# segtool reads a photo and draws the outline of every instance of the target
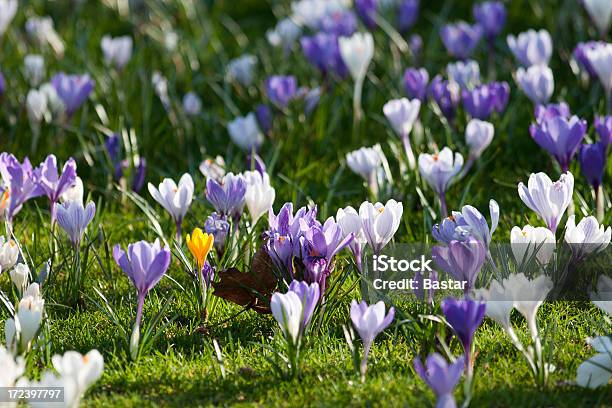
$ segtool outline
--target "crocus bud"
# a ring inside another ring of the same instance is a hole
[[[28,283],[30,271],[27,265],[23,263],[18,263],[10,272],[11,280],[20,293],[24,291]]]
[[[365,77],[369,65],[372,59],[374,52],[374,44],[372,35],[369,33],[356,33],[349,37],[340,37],[339,42],[340,50],[343,60],[347,67],[351,75],[355,81],[361,81]]]
[[[31,127],[35,127],[39,125],[43,119],[45,114],[47,111],[47,100],[46,96],[43,92],[33,89],[28,92],[26,99],[26,108]]]
[[[3,0],[0,4],[0,35],[3,35],[6,31],[9,25],[13,19],[17,11],[18,5],[18,0]]]
[[[258,150],[264,140],[264,137],[258,125],[255,114],[251,112],[244,117],[238,117],[228,123],[227,127],[231,140],[243,150],[246,151]]]
[[[464,89],[470,89],[480,84],[480,69],[478,63],[473,60],[464,61],[458,61],[454,63],[449,63],[447,66],[447,73],[449,80],[455,83]]]
[[[533,65],[548,65],[550,59],[552,54],[552,40],[550,34],[544,29],[537,31],[531,29],[516,36],[510,34],[507,38],[507,43],[510,49],[519,63],[525,67],[529,67]]]
[[[599,31],[600,35],[603,37],[607,33],[610,26],[610,22],[612,21],[612,3],[608,0],[582,0],[581,2],[588,13],[593,22]]]
[[[289,50],[301,35],[302,31],[301,27],[294,22],[291,18],[286,18],[279,21],[274,29],[268,30],[266,33],[266,37],[271,46],[283,48],[285,50]]]
[[[230,61],[227,67],[227,75],[228,79],[235,81],[246,87],[250,86],[252,84],[254,77],[254,70],[257,63],[257,59],[255,56],[248,54],[243,55]]]
[[[41,83],[44,78],[45,74],[45,66],[44,57],[41,55],[35,54],[25,55],[24,62],[24,74],[30,85],[30,86],[35,87]]]
[[[491,40],[501,33],[504,27],[506,20],[506,10],[504,4],[500,1],[487,1],[473,6],[473,13],[474,19],[481,25],[488,40]]]
[[[426,98],[427,91],[427,87],[429,80],[429,75],[427,71],[423,68],[408,68],[405,72],[403,78],[403,82],[404,90],[410,99],[418,99],[422,102],[424,102]]]
[[[526,70],[521,67],[516,72],[516,80],[518,85],[525,94],[535,105],[548,103],[548,102],[554,91],[554,79],[552,70],[548,67],[543,65],[533,65]]]
[[[469,147],[470,151],[469,156],[475,159],[478,158],[487,147],[488,147],[492,140],[494,135],[494,125],[488,122],[472,118],[466,127],[465,137],[466,139],[466,143]]]
[[[606,91],[608,93],[612,92],[612,44],[608,43],[599,43],[591,49],[586,50],[586,54],[603,87]]]
[[[113,38],[106,34],[101,41],[101,46],[104,56],[105,64],[114,66],[118,69],[122,69],[130,60],[132,53],[133,43],[132,38],[128,36],[122,36]]]
[[[482,28],[478,25],[470,25],[463,21],[461,21],[454,24],[445,24],[440,31],[440,35],[445,46],[449,54],[460,59],[467,59],[472,53],[478,44],[483,34]]]
[[[202,103],[200,98],[193,92],[188,92],[183,99],[183,108],[186,114],[191,116],[195,116],[199,114],[201,110]]]

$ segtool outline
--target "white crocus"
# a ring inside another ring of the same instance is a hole
[[[534,340],[538,335],[536,317],[538,309],[546,298],[553,286],[552,280],[543,274],[532,280],[530,280],[522,273],[510,275],[508,278],[503,280],[503,286],[511,292],[514,300],[514,306],[525,318]]]
[[[15,359],[14,355],[8,350],[1,345],[0,346],[0,388],[9,387],[14,387],[19,379],[25,373],[25,362],[23,358],[19,358]],[[16,406],[4,402],[1,406],[5,407]]]
[[[0,0],[0,35],[3,35],[6,31],[9,25],[13,19],[17,11],[18,5],[18,0]]]
[[[171,216],[175,223],[177,228],[177,238],[180,237],[180,233],[182,221],[190,206],[193,198],[194,190],[194,183],[191,176],[186,172],[180,179],[178,185],[170,178],[165,179],[159,184],[159,188],[155,188],[154,184],[148,183],[148,189],[150,194]]]
[[[106,34],[101,41],[101,46],[104,56],[104,60],[107,65],[114,66],[118,69],[122,69],[129,61],[132,55],[133,41],[131,37],[127,36],[116,37],[114,38]]]
[[[75,351],[68,351],[63,356],[57,355],[52,357],[53,366],[61,377],[70,377],[75,379],[81,395],[86,391],[89,386],[99,379],[102,374],[104,366],[104,361],[102,356],[98,350],[94,349],[83,355]]]
[[[239,147],[243,150],[249,152],[256,150],[260,147],[264,140],[264,136],[258,124],[255,114],[251,112],[244,117],[238,117],[228,123],[227,127],[231,140]]]
[[[550,59],[552,55],[553,46],[551,37],[548,31],[543,29],[538,31],[531,29],[516,36],[510,34],[507,38],[507,43],[510,49],[516,58],[523,66],[528,67],[535,65],[548,65]]]
[[[552,70],[548,66],[540,65],[533,65],[526,69],[521,67],[516,72],[516,82],[528,98],[532,101],[534,105],[540,105],[547,104],[554,91],[554,78]]]
[[[275,189],[271,186],[268,173],[261,174],[259,171],[247,171],[243,173],[246,184],[245,202],[252,220],[253,225],[256,224],[260,217],[266,213],[273,205],[275,198]]]
[[[348,235],[353,234],[353,239],[349,245],[349,247],[353,255],[358,270],[361,271],[362,253],[363,246],[367,243],[363,229],[362,220],[358,212],[352,206],[348,206],[343,209],[337,209],[336,221],[342,231],[343,239],[347,237]]]
[[[476,119],[471,119],[469,123],[467,124],[465,134],[466,143],[469,148],[469,156],[474,159],[478,158],[482,153],[490,144],[493,139],[494,133],[494,125],[488,122]]]
[[[525,183],[520,182],[518,186],[518,192],[521,199],[528,207],[539,215],[545,222],[550,230],[555,233],[560,221],[569,205],[572,200],[574,183],[574,178],[571,172],[567,172],[561,175],[558,181],[553,182],[545,173],[541,172],[536,174],[531,173],[526,187]]]
[[[270,305],[272,313],[281,328],[287,340],[297,344],[300,333],[300,328],[303,312],[303,305],[302,300],[294,291],[290,291],[284,294],[278,293],[274,293],[271,299]]]
[[[58,118],[62,116],[65,110],[65,107],[63,102],[57,93],[56,89],[50,83],[46,83],[40,86],[40,91],[45,95],[47,102],[47,106],[51,113],[53,117]]]
[[[408,160],[409,168],[416,169],[416,160],[408,137],[418,117],[420,109],[421,103],[418,99],[409,100],[405,98],[389,100],[383,107],[383,112],[396,133],[402,140]]]
[[[403,204],[392,199],[384,205],[379,202],[373,204],[367,201],[362,203],[359,209],[359,214],[362,220],[363,231],[366,240],[375,254],[378,254],[394,236],[398,229],[403,215]]]
[[[0,236],[0,273],[8,270],[13,267],[16,263],[18,259],[19,255],[19,248],[17,244],[11,239],[7,241],[4,236]]]
[[[40,124],[48,111],[48,107],[46,94],[44,92],[34,89],[33,89],[28,92],[26,99],[26,109],[30,125],[36,135],[39,131]]]
[[[585,217],[576,225],[575,220],[575,214],[568,217],[566,225],[565,238],[565,242],[569,244],[574,254],[577,258],[581,258],[590,254],[602,251],[609,245],[611,238],[612,230],[611,226],[606,229],[604,225],[600,225],[595,217],[591,216]]]
[[[510,319],[511,312],[514,307],[514,301],[512,297],[512,293],[504,288],[502,284],[495,280],[493,280],[488,289],[481,289],[477,290],[476,297],[485,301],[486,301],[486,309],[485,314],[501,326],[508,332],[513,340],[516,338]]]
[[[5,322],[5,331],[6,343],[9,348],[16,350],[27,351],[39,330],[43,318],[45,300],[40,296],[39,285],[33,282],[24,293],[22,298],[18,305],[16,313],[14,317],[9,319]]]
[[[596,388],[607,385],[612,377],[612,336],[601,336],[593,339],[587,339],[588,342],[598,354],[588,359],[581,364],[577,371],[576,383],[581,387]]]
[[[419,171],[422,176],[434,191],[440,195],[444,193],[452,180],[459,172],[463,165],[463,156],[459,153],[453,153],[448,147],[444,147],[438,154],[431,154],[423,153],[419,155],[418,162]]]
[[[199,167],[200,171],[206,179],[210,178],[218,181],[222,179],[226,173],[225,168],[225,162],[222,156],[219,155],[214,158],[208,158],[203,161],[202,162]]]
[[[340,54],[351,75],[355,82],[353,99],[354,115],[355,121],[359,121],[362,115],[361,104],[361,96],[363,87],[363,83],[370,63],[374,54],[374,44],[372,35],[368,32],[364,33],[357,32],[350,37],[340,37],[339,42]]]
[[[24,292],[28,284],[30,272],[29,267],[24,263],[18,263],[10,272],[10,276],[11,280],[15,286],[18,290],[20,294]]]
[[[183,110],[187,115],[194,116],[198,115],[201,111],[202,104],[201,100],[198,95],[193,92],[188,92],[183,99]]]
[[[257,65],[257,59],[254,55],[248,54],[243,55],[230,61],[227,66],[227,79],[235,81],[248,88],[253,83],[255,66]]]
[[[526,225],[522,229],[517,226],[512,228],[510,236],[511,248],[515,259],[518,265],[522,265],[528,262],[534,255],[540,265],[545,266],[550,262],[555,250],[555,236],[548,228],[540,227],[534,227],[530,225]]]
[[[591,298],[593,303],[603,311],[612,317],[612,278],[604,275],[600,275],[597,286],[597,291],[591,294]]]
[[[612,92],[612,44],[608,43],[598,43],[591,47],[587,48],[586,55],[597,75],[603,87],[609,96]]]
[[[609,0],[582,0],[581,4],[582,3],[592,20],[598,29],[600,34],[603,36],[607,33],[611,23],[612,19],[612,2]]]
[[[47,16],[46,17],[32,16],[26,22],[26,31],[30,37],[41,46],[49,44],[57,56],[63,56],[65,49],[65,44],[54,28],[54,23],[51,17]]]
[[[63,203],[68,202],[75,202],[83,204],[84,192],[84,188],[83,183],[81,178],[77,176],[73,185],[66,190],[60,197],[60,201]]]
[[[362,177],[366,182],[371,192],[375,197],[378,193],[378,176],[382,169],[383,158],[382,157],[382,151],[375,147],[364,147],[346,154],[346,160],[347,164],[352,171]]]
[[[468,60],[466,61],[459,61],[447,64],[447,75],[450,81],[465,89],[470,89],[480,84],[480,71],[478,63],[473,60]]]
[[[33,54],[29,54],[24,57],[24,77],[29,81],[30,86],[35,87],[39,85],[43,80],[45,75],[45,64],[43,55]]]
[[[278,22],[274,29],[268,30],[266,33],[266,37],[271,46],[277,47],[281,47],[286,50],[291,48],[302,33],[301,27],[294,22],[291,18],[284,18]]]

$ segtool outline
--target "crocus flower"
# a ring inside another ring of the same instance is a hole
[[[248,171],[243,174],[246,184],[246,192],[244,198],[252,220],[253,225],[255,225],[261,216],[268,212],[275,200],[275,189],[271,186],[268,174],[255,171]]]
[[[55,222],[56,216],[56,205],[59,201],[61,195],[71,187],[75,183],[76,177],[76,162],[71,158],[63,165],[61,177],[59,174],[56,155],[50,154],[41,165],[38,174],[37,182],[48,198],[50,203],[51,221],[52,226]]]
[[[319,30],[323,32],[340,36],[351,36],[357,29],[357,17],[353,11],[344,9],[346,10],[338,10],[332,13],[329,13],[321,17],[317,25]]]
[[[187,115],[194,116],[198,115],[201,111],[202,104],[201,100],[197,94],[193,92],[189,92],[184,95],[183,102],[183,110]]]
[[[448,121],[452,121],[455,117],[456,111],[460,101],[460,88],[455,84],[445,80],[438,74],[430,83],[428,89],[428,93],[433,100],[434,100],[440,111]]]
[[[336,14],[346,12],[349,6],[345,0],[298,0],[291,3],[292,16],[298,22],[314,29],[318,29],[321,21],[328,16],[332,16]]]
[[[141,241],[128,245],[127,253],[121,249],[119,244],[115,245],[113,249],[113,256],[116,262],[132,282],[137,291],[138,299],[137,311],[132,338],[130,344],[130,350],[133,358],[137,355],[140,332],[140,325],[145,298],[148,293],[161,279],[166,272],[170,264],[171,258],[171,254],[170,250],[166,248],[162,248],[158,239],[151,243],[145,241]]]
[[[45,63],[43,55],[33,54],[29,54],[24,57],[24,75],[28,81],[31,86],[35,87],[39,85],[43,81],[45,74]]]
[[[540,306],[546,298],[553,286],[552,280],[545,275],[541,275],[532,280],[528,279],[523,273],[511,274],[508,278],[503,281],[504,288],[510,291],[514,300],[514,307],[525,317],[533,339],[538,338],[538,332],[536,318],[537,312]]]
[[[220,256],[223,254],[230,226],[229,222],[227,221],[227,217],[220,215],[214,211],[210,216],[207,217],[204,228],[207,234],[213,235],[214,239],[214,244],[215,248]]]
[[[468,162],[471,160],[475,160],[480,157],[483,152],[490,144],[493,139],[494,133],[494,127],[491,123],[477,119],[472,119],[467,123],[465,134],[466,143],[469,148],[469,153]],[[468,168],[467,162],[465,168]]]
[[[243,86],[248,87],[253,83],[254,77],[254,71],[257,64],[257,59],[254,55],[248,54],[244,54],[230,61],[227,66],[227,75],[228,79],[235,81]]]
[[[225,215],[233,218],[234,222],[237,222],[242,214],[245,203],[245,197],[247,186],[243,175],[235,175],[231,172],[226,174],[220,183],[213,179],[208,179],[206,187],[206,198],[220,215]]]
[[[276,75],[268,78],[265,83],[267,96],[273,104],[282,109],[286,108],[290,101],[296,97],[297,91],[297,79],[293,76],[282,76]]]
[[[3,375],[0,383],[2,387],[11,387],[15,386],[19,379],[25,372],[26,367],[25,359],[20,358],[16,359],[11,350],[7,350],[3,345],[0,345],[0,366],[3,367]],[[3,0],[0,0],[0,5]]]
[[[555,157],[563,172],[567,171],[570,163],[577,151],[586,133],[587,127],[586,121],[574,116],[568,119],[561,116],[557,116],[548,119],[544,119],[541,125],[536,124],[530,125],[530,132],[532,137],[537,144]]]
[[[372,35],[368,32],[364,33],[357,32],[350,37],[340,37],[339,40],[340,53],[345,64],[355,83],[353,99],[355,120],[359,121],[362,115],[361,108],[361,96],[363,84],[366,74],[374,53],[374,43]]]
[[[379,254],[382,250],[393,237],[399,228],[403,213],[403,207],[402,202],[398,202],[392,199],[383,204],[378,202],[374,204],[366,201],[361,204],[359,210],[359,215],[362,221],[364,235],[367,242],[370,246],[375,254]]]
[[[55,370],[59,375],[65,391],[67,395],[66,402],[71,401],[73,404],[67,403],[66,407],[78,407],[81,399],[89,387],[101,377],[104,367],[104,360],[102,355],[98,350],[94,349],[83,355],[75,351],[68,351],[61,355],[54,355],[51,360]],[[51,374],[48,370],[45,374]],[[43,386],[43,384],[38,385]]]
[[[200,228],[195,228],[190,236],[188,233],[186,237],[186,242],[189,249],[192,254],[196,260],[197,266],[197,270],[200,271],[204,266],[205,260],[213,245],[214,240],[214,236],[211,234],[203,233]]]
[[[15,315],[11,318],[7,319],[5,323],[5,330],[6,344],[10,350],[25,352],[30,350],[32,343],[36,338],[44,316],[44,309],[45,301],[40,295],[39,284],[33,283],[28,287],[18,305]]]
[[[73,201],[69,201],[57,207],[57,221],[61,228],[64,229],[70,238],[72,245],[78,249],[85,231],[86,231],[87,227],[94,217],[96,208],[95,204],[91,201],[84,207],[82,202]]]
[[[603,87],[608,95],[612,92],[612,44],[608,43],[599,43],[592,48],[586,50],[586,54]]]
[[[609,384],[610,379],[612,376],[612,341],[610,336],[598,336],[600,337],[586,339],[587,341],[598,354],[586,360],[579,366],[577,371],[576,382],[579,386],[594,389],[600,387],[604,387]]]
[[[507,43],[510,49],[519,63],[525,67],[529,67],[535,65],[548,65],[550,59],[552,54],[552,40],[549,32],[543,29],[536,31],[531,29],[516,36],[512,35],[507,35]]]
[[[597,132],[598,133],[602,143],[606,146],[610,145],[612,142],[612,116],[606,116],[602,117],[595,117],[594,125]]]
[[[547,226],[554,234],[565,211],[569,205],[572,199],[574,183],[574,178],[571,172],[567,172],[561,175],[558,181],[553,182],[545,173],[542,172],[530,175],[527,186],[520,182],[518,186],[518,190],[520,198],[528,207],[539,215],[545,222]]]
[[[40,124],[45,117],[48,111],[47,100],[45,93],[35,89],[31,89],[28,93],[26,97],[26,108],[30,125],[34,134],[38,134],[40,131]]]
[[[473,6],[473,15],[475,20],[483,29],[485,37],[490,41],[491,41],[502,32],[506,21],[506,10],[504,4],[500,1],[486,1],[484,2]]]
[[[577,44],[572,53],[573,57],[579,65],[581,70],[582,70],[588,74],[589,78],[593,79],[597,79],[597,73],[594,68],[590,61],[587,54],[587,50],[591,50],[604,43],[597,41],[590,41],[588,42],[581,42]]]
[[[562,102],[561,103],[555,104],[553,103],[545,105],[537,105],[534,110],[535,119],[537,124],[539,125],[543,124],[546,120],[556,117],[560,116],[568,120],[571,116],[571,113],[569,107],[566,103]]]
[[[378,4],[378,0],[356,0],[354,5],[358,15],[366,27],[370,30],[376,28],[377,24]]]
[[[606,145],[601,142],[591,144],[584,144],[580,147],[579,154],[579,160],[582,172],[592,187],[597,191],[602,182],[603,174],[605,169],[607,158],[606,149]]]
[[[517,226],[513,227],[510,234],[511,247],[515,260],[519,266],[528,262],[534,255],[540,265],[545,266],[549,263],[554,253],[556,244],[555,236],[548,228],[540,227],[533,227],[530,225],[525,225],[522,229]]]
[[[352,299],[350,311],[350,318],[354,326],[362,340],[364,347],[364,354],[361,363],[360,370],[362,381],[364,381],[367,368],[367,362],[371,346],[376,336],[386,329],[390,325],[394,318],[395,314],[395,310],[392,306],[385,317],[385,304],[381,301],[373,305],[368,306],[365,301],[358,302]]]
[[[478,86],[470,90],[466,89],[462,90],[462,96],[463,106],[472,118],[487,120],[494,111],[502,114],[507,104],[509,96],[509,86],[506,82],[499,83],[495,82],[493,83]]]
[[[320,32],[312,36],[304,36],[300,41],[304,55],[312,65],[319,69],[324,76],[335,74],[342,78],[348,73],[347,68],[340,54],[338,39],[338,35]]]
[[[464,356],[459,357],[454,363],[448,364],[442,356],[434,352],[426,358],[425,368],[418,358],[415,358],[413,363],[415,371],[435,393],[437,399],[436,408],[453,408],[457,406],[453,395],[453,391],[461,378],[465,364]]]
[[[11,239],[7,239],[3,236],[0,235],[0,273],[1,273],[10,269],[15,265],[18,259],[19,255],[19,248],[15,241]]]
[[[423,48],[423,41],[421,36],[417,34],[413,34],[409,37],[408,41],[408,45],[410,52],[412,56],[415,61],[419,56]]]
[[[75,201],[83,204],[84,188],[83,183],[81,178],[77,176],[74,182],[60,197],[60,202],[64,203],[66,202]]]
[[[293,280],[289,286],[289,291],[297,294],[303,305],[303,318],[300,325],[300,329],[303,334],[305,332],[311,320],[312,316],[320,298],[320,289],[318,284],[314,283],[306,283],[308,282]]]
[[[441,38],[449,54],[460,59],[466,59],[470,56],[482,37],[483,31],[480,25],[470,25],[464,21],[460,21],[454,24],[445,24],[440,31]]]
[[[287,293],[283,294],[277,292],[273,294],[270,304],[271,310],[274,317],[277,321],[287,341],[298,347],[307,328],[315,308],[320,296],[318,285],[315,283],[303,285],[302,283],[296,283]]]
[[[378,175],[381,170],[382,172],[382,151],[378,145],[371,147],[364,147],[346,154],[346,160],[347,164],[351,170],[362,177],[366,182],[373,195],[376,196],[378,192]]]
[[[611,226],[606,229],[604,225],[600,225],[596,218],[592,216],[584,217],[576,226],[575,219],[575,215],[569,215],[566,225],[565,241],[571,248],[574,255],[577,259],[581,259],[593,253],[597,253],[602,251],[610,244],[612,233]]]
[[[403,81],[404,90],[410,99],[418,99],[422,102],[425,101],[427,94],[427,87],[429,79],[429,75],[425,68],[409,68],[404,72]]]
[[[419,6],[420,0],[401,0],[398,6],[397,14],[398,12],[397,20],[398,28],[401,33],[405,33],[413,26],[416,21],[418,17],[419,11]]]
[[[584,7],[588,13],[593,22],[599,31],[600,36],[604,37],[608,31],[610,24],[612,20],[612,3],[606,0],[582,0],[581,2]]]
[[[290,18],[284,18],[278,22],[276,26],[266,32],[266,37],[269,43],[274,47],[279,47],[288,52],[293,46],[302,33],[302,28],[298,25]]]
[[[498,225],[500,211],[498,203],[492,199],[489,202],[489,211],[491,219],[491,225],[489,226],[485,217],[474,207],[470,205],[463,206],[461,213],[461,220],[460,224],[462,229],[469,232],[469,235],[473,237],[483,244],[485,249],[488,250],[492,240],[492,236]]]
[[[42,17],[36,16],[32,16],[26,20],[25,28],[28,35],[35,43],[42,47],[49,45],[58,57],[63,56],[65,49],[65,44],[55,29],[53,19],[49,16]]]
[[[343,239],[352,234],[353,240],[349,243],[349,247],[353,255],[358,270],[361,271],[361,257],[363,246],[366,242],[365,236],[363,231],[362,220],[358,212],[353,207],[349,206],[343,209],[338,209],[336,216],[336,222],[341,229],[343,234]]]
[[[38,183],[40,169],[33,169],[29,159],[25,158],[21,164],[14,155],[7,153],[0,153],[0,173],[3,182],[0,186],[1,195],[0,198],[0,214],[3,213],[6,221],[11,225],[15,215],[20,211],[23,205],[27,200],[44,194],[43,190]]]
[[[548,102],[554,91],[554,79],[552,70],[548,67],[543,65],[533,65],[526,69],[520,67],[516,72],[516,80],[518,85],[525,94],[535,105],[548,103]]]
[[[263,132],[265,134],[269,134],[272,128],[273,114],[270,108],[267,104],[258,104],[255,110],[255,113],[259,127]]]
[[[9,25],[13,19],[17,11],[18,5],[18,0],[0,0],[0,35],[3,35],[6,31]]]
[[[460,172],[463,165],[463,156],[459,153],[453,153],[448,147],[444,147],[438,154],[431,154],[423,153],[419,155],[418,162],[419,171],[421,175],[435,192],[438,194],[441,202],[441,212],[444,217],[447,213],[445,197],[445,193],[452,179]]]
[[[475,283],[484,263],[487,251],[483,243],[473,238],[469,238],[465,241],[452,241],[446,246],[434,246],[432,250],[432,257],[434,262],[454,279],[460,281],[464,284],[463,288],[466,293],[475,287]]]
[[[68,118],[71,118],[78,108],[87,100],[95,85],[95,83],[88,74],[80,75],[68,75],[64,73],[58,73],[52,78],[51,82],[57,93],[61,99],[65,107],[65,112]]]
[[[471,348],[475,332],[482,322],[484,317],[486,307],[486,303],[480,301],[476,301],[468,298],[462,299],[455,299],[450,297],[443,300],[441,304],[441,308],[448,323],[452,328],[462,344],[466,358],[466,365],[470,371],[473,365]]]
[[[480,84],[480,69],[478,63],[473,60],[467,60],[465,61],[459,61],[448,64],[446,70],[449,81],[456,83],[460,87],[464,89],[470,89]]]
[[[178,185],[171,178],[165,178],[157,189],[153,184],[149,183],[148,188],[150,194],[170,215],[175,223],[176,227],[176,237],[180,240],[182,222],[192,202],[194,190],[194,183],[189,173],[185,173],[180,179]]]
[[[252,112],[243,117],[238,117],[228,123],[227,128],[231,139],[237,146],[246,151],[258,150],[264,140],[264,137],[258,125],[256,116]]]
[[[463,213],[456,211],[452,211],[448,217],[442,219],[441,223],[436,223],[432,228],[432,235],[438,242],[442,242],[448,244],[453,240],[460,241],[464,241],[468,239],[470,235],[470,230],[466,228],[467,224],[463,219]]]
[[[401,138],[408,159],[409,167],[412,169],[416,168],[416,160],[410,144],[409,135],[415,122],[417,120],[421,104],[420,100],[417,99],[409,100],[405,98],[401,98],[388,101],[383,107],[383,112],[397,134]]]
[[[101,41],[101,46],[104,56],[105,64],[114,66],[118,69],[122,69],[130,60],[132,53],[133,43],[132,38],[128,36],[114,37],[114,38],[106,34]]]
[[[600,275],[598,279],[596,290],[595,292],[590,294],[593,304],[612,317],[612,278],[604,275]]]

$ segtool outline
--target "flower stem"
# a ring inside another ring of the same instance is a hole
[[[368,342],[364,343],[364,354],[361,360],[360,367],[360,379],[363,384],[365,381],[366,374],[367,368],[367,363],[371,346],[371,342]]]
[[[444,219],[447,215],[447,207],[445,195],[445,192],[443,192],[439,194],[440,206],[441,215],[441,219]]]
[[[354,127],[354,131],[356,131],[357,127],[361,120],[362,116],[361,98],[362,96],[363,84],[365,79],[365,75],[358,78],[355,82],[353,98]]]
[[[411,147],[410,140],[408,134],[402,134],[401,138],[407,158],[408,164],[410,169],[413,170],[416,168],[416,161],[414,153]]]
[[[604,206],[604,192],[602,184],[595,189],[596,203],[596,214],[598,222],[600,223],[603,221],[605,209]]]

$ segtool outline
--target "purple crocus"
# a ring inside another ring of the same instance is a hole
[[[509,96],[509,85],[505,82],[501,83],[494,83],[477,86],[471,90],[465,89],[462,90],[462,97],[463,105],[472,118],[487,120],[494,110],[501,114],[505,108],[507,104]]]
[[[358,15],[366,27],[371,30],[377,27],[378,0],[355,0],[354,5]]]
[[[435,101],[441,112],[448,121],[452,121],[455,117],[457,108],[459,104],[460,96],[459,87],[444,79],[439,74],[430,82],[428,91],[431,98]]]
[[[490,41],[491,41],[502,32],[506,21],[506,11],[505,7],[501,1],[487,1],[473,6],[473,15],[475,20],[483,29],[485,37]]]
[[[486,302],[476,301],[468,298],[462,299],[455,299],[450,297],[443,300],[441,304],[441,308],[448,323],[450,325],[462,344],[464,350],[468,372],[471,372],[473,368],[472,353],[471,348],[475,332],[482,322],[484,317],[486,306]]]
[[[327,286],[327,280],[331,272],[333,261],[333,257],[341,250],[349,245],[354,238],[353,234],[350,234],[345,237],[340,226],[331,217],[326,220],[323,226],[313,225],[306,229],[302,226],[304,239],[302,244],[301,253],[306,270],[304,274],[305,280],[310,283],[314,282],[318,283],[322,293],[324,293]]]
[[[0,173],[3,183],[0,184],[0,214],[4,213],[4,217],[10,227],[15,216],[20,210],[25,202],[31,198],[37,197],[45,193],[37,182],[39,175],[40,169],[33,169],[28,157],[24,159],[23,163],[19,162],[14,155],[4,152],[0,154]]]
[[[537,124],[542,124],[546,120],[555,117],[560,116],[564,118],[569,119],[571,115],[569,107],[566,103],[562,102],[558,104],[536,105],[534,112]]]
[[[390,325],[394,318],[395,314],[395,310],[392,306],[385,317],[385,306],[384,302],[380,301],[369,307],[365,301],[358,302],[354,300],[351,302],[350,315],[352,323],[362,340],[364,347],[364,353],[360,367],[361,378],[364,382],[367,368],[367,361],[371,346],[376,336],[386,329]]]
[[[244,178],[240,175],[235,175],[232,173],[227,173],[220,182],[213,179],[208,179],[206,187],[206,198],[220,215],[224,215],[230,217],[236,222],[241,216],[245,204],[246,184]]]
[[[605,116],[603,117],[596,117],[594,123],[595,128],[600,137],[602,143],[607,146],[612,143],[612,116]]]
[[[138,298],[138,302],[135,326],[134,332],[139,332],[140,325],[145,297],[148,293],[160,280],[166,272],[170,264],[171,258],[171,252],[166,247],[162,248],[158,239],[151,243],[144,240],[128,245],[127,254],[118,243],[113,249],[113,256],[116,262],[132,282],[137,291]]]
[[[272,123],[273,115],[271,110],[268,105],[264,104],[258,104],[255,110],[255,114],[260,128],[265,134],[269,134],[272,127]]]
[[[214,211],[210,216],[208,216],[205,222],[204,228],[206,233],[213,235],[214,239],[214,244],[215,248],[221,258],[224,252],[227,238],[230,226],[226,216],[220,215]]]
[[[598,79],[597,73],[594,68],[590,60],[587,55],[587,51],[593,50],[603,43],[602,42],[596,41],[590,41],[588,42],[582,42],[578,43],[574,49],[572,54],[574,58],[577,62],[582,70],[588,74],[591,79]]]
[[[318,24],[320,31],[340,36],[350,37],[357,29],[357,18],[355,14],[352,10],[339,10],[334,12],[328,13],[322,17]]]
[[[472,53],[478,44],[482,36],[483,32],[482,28],[478,25],[470,25],[463,21],[461,21],[454,24],[445,24],[440,31],[441,38],[449,54],[460,59],[467,59]]]
[[[3,74],[0,71],[0,96],[4,95],[6,88],[6,82]]]
[[[483,243],[472,237],[464,241],[453,240],[446,246],[434,246],[432,249],[432,257],[437,266],[446,272],[454,279],[463,282],[464,290],[466,293],[475,286],[475,282],[479,274],[484,263],[487,251]]]
[[[87,100],[95,85],[95,81],[92,80],[88,74],[80,75],[68,75],[62,72],[57,74],[52,78],[51,82],[57,93],[64,105],[67,118],[71,118],[78,108]]]
[[[413,364],[415,371],[432,390],[435,394],[437,399],[436,408],[456,408],[456,403],[453,395],[453,391],[461,378],[465,364],[465,360],[463,356],[459,357],[453,364],[448,364],[444,358],[436,352],[426,357],[425,368],[419,358],[415,358]]]
[[[587,179],[590,185],[597,191],[602,182],[603,175],[606,164],[606,154],[607,146],[602,142],[591,144],[583,144],[580,149],[579,154],[579,160],[582,172]]]
[[[59,226],[67,233],[74,248],[78,250],[84,234],[87,227],[94,217],[96,209],[95,203],[90,201],[84,208],[83,203],[76,201],[68,201],[57,207],[57,221]]]
[[[560,165],[563,172],[568,171],[570,162],[573,158],[586,134],[587,126],[586,121],[573,116],[568,119],[561,116],[558,116],[546,119],[540,124],[532,124],[530,127],[531,136],[538,145],[553,155]]]
[[[289,291],[295,293],[302,302],[303,308],[303,318],[300,323],[301,332],[304,333],[309,324],[315,309],[320,299],[321,292],[318,284],[294,280],[289,284]]]
[[[398,6],[398,28],[401,33],[405,33],[407,31],[413,26],[416,21],[418,17],[420,0],[401,0]]]
[[[467,225],[463,218],[463,213],[456,211],[452,211],[451,215],[445,218],[439,223],[435,224],[432,228],[432,235],[437,241],[448,244],[454,240],[459,241],[463,241],[467,240],[470,234],[469,230],[465,228]]]
[[[56,218],[56,205],[59,201],[60,196],[74,184],[77,176],[76,169],[76,163],[72,157],[63,166],[61,176],[59,173],[57,159],[54,154],[49,154],[40,167],[40,171],[37,173],[39,177],[36,181],[50,201],[51,225],[54,225]]]
[[[417,34],[413,34],[409,37],[408,41],[408,45],[410,50],[410,52],[414,60],[416,61],[420,55],[423,48],[423,41],[421,36]]]
[[[320,32],[312,36],[304,36],[300,41],[304,55],[312,65],[319,69],[324,76],[334,73],[342,78],[346,76],[348,72],[347,68],[340,54],[338,42],[338,37],[334,34],[329,34],[324,32]]]
[[[429,80],[429,75],[425,68],[409,68],[405,70],[403,78],[403,84],[405,92],[410,99],[418,99],[423,103],[425,101],[427,93],[427,87]]]
[[[297,88],[297,80],[295,76],[284,76],[276,75],[268,78],[265,83],[267,96],[273,104],[282,109],[286,108],[290,101],[296,97],[298,89]]]

